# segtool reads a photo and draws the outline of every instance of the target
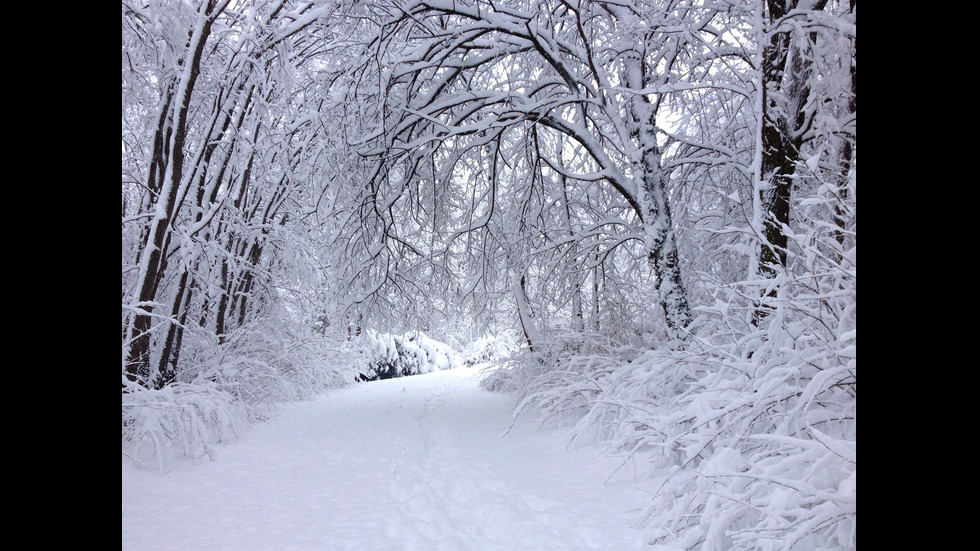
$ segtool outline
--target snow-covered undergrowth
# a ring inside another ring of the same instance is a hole
[[[213,457],[218,446],[236,437],[240,427],[263,419],[278,404],[311,398],[322,390],[353,383],[357,375],[348,352],[339,344],[313,334],[297,335],[290,331],[288,323],[272,319],[244,325],[221,342],[206,331],[191,332],[185,340],[180,371],[176,381],[159,389],[130,384],[122,392],[122,454],[148,466],[166,471],[175,459]]]
[[[499,388],[523,388],[521,406],[543,410],[554,422],[573,424],[576,437],[605,441],[623,455],[624,461],[646,461],[668,473],[644,516],[652,542],[673,545],[668,549],[842,549],[854,546],[856,505],[856,366],[853,330],[832,341],[807,342],[805,320],[782,320],[780,335],[758,335],[752,361],[747,350],[728,350],[702,342],[680,351],[645,350],[608,343],[577,352],[568,349],[542,363],[540,354],[523,357],[524,368],[498,372],[488,383]]]
[[[465,346],[461,353],[463,365],[470,366],[481,364],[495,364],[504,362],[520,350],[513,335],[505,334],[498,335],[487,335],[479,338]]]
[[[652,349],[640,345],[637,338],[594,335],[577,339],[558,338],[511,363],[510,369],[499,370],[482,383],[488,388],[516,390],[522,399],[520,407],[544,412],[546,420],[572,427],[573,438],[603,441],[623,457],[623,464],[644,464],[664,478],[641,520],[656,550],[777,550],[852,549],[856,546],[856,318],[855,261],[852,248],[834,270],[782,278],[771,312],[757,326],[750,323],[753,307],[745,287],[717,297],[715,305],[701,309],[688,342],[683,347]]]
[[[367,381],[421,374],[458,367],[462,364],[450,345],[433,339],[418,331],[409,332],[404,335],[395,335],[368,330],[351,341],[349,349],[357,360],[358,380]]]

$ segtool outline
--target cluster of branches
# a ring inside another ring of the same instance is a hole
[[[465,276],[460,292],[506,293],[531,353],[487,385],[499,389],[510,380],[529,405],[582,418],[581,430],[603,433],[625,451],[665,449],[664,466],[679,466],[677,492],[667,490],[650,509],[674,524],[650,540],[671,540],[685,548],[754,548],[774,539],[781,545],[853,545],[856,267],[856,4],[822,0],[620,2],[597,0],[411,0],[376,4],[371,12],[375,27],[349,96],[370,124],[357,144],[363,158],[373,163],[364,200],[379,221],[372,238],[419,261]],[[792,487],[781,511],[772,497],[774,484]],[[820,484],[799,485],[795,476],[819,477]]]
[[[480,274],[503,272],[513,289],[524,330],[530,340],[534,332],[524,301],[533,258],[551,257],[554,266],[579,266],[577,275],[560,270],[578,288],[624,244],[635,245],[627,256],[639,254],[647,259],[660,281],[660,296],[669,326],[680,331],[692,317],[681,277],[656,124],[661,102],[629,90],[653,85],[659,77],[650,73],[643,59],[642,29],[630,24],[629,10],[609,3],[577,8],[568,3],[521,7],[477,2],[412,2],[392,6],[369,49],[377,54],[358,71],[362,75],[353,97],[373,99],[375,128],[362,142],[361,154],[379,159],[369,184],[379,213],[391,212],[400,202],[418,214],[424,207],[423,193],[438,198],[432,202],[453,207],[457,215],[425,218],[433,221],[432,234],[441,236],[438,254],[475,250]],[[664,35],[665,51],[653,64],[673,64],[679,38]],[[594,25],[610,25],[611,42],[593,32]],[[567,297],[580,311],[580,300],[574,291]]]
[[[287,246],[284,236],[309,187],[312,160],[317,154],[323,127],[309,116],[317,72],[335,40],[318,24],[331,10],[305,2],[273,1],[241,4],[223,0],[196,2],[122,2],[123,135],[122,272],[123,387],[163,388],[178,379],[186,335],[197,332],[212,344],[223,345],[234,330],[261,316],[262,309],[278,299],[274,286]]]
[[[815,142],[845,175],[852,160],[854,90],[835,90],[826,63],[848,63],[816,48],[853,35],[853,24],[825,10],[828,2],[725,2],[713,4],[678,1],[651,4],[611,2],[501,2],[429,0],[376,5],[371,12],[378,30],[369,43],[348,97],[375,126],[362,132],[359,153],[375,161],[364,202],[379,219],[373,239],[419,259],[448,258],[458,251],[470,251],[471,286],[489,274],[507,280],[528,338],[535,332],[522,299],[532,284],[551,297],[561,280],[556,307],[570,310],[572,319],[582,319],[581,293],[617,274],[639,282],[645,270],[652,272],[663,321],[670,336],[682,338],[693,316],[691,278],[705,267],[681,259],[680,246],[704,247],[702,234],[681,244],[677,238],[723,211],[713,229],[727,232],[721,252],[738,243],[748,252],[734,261],[716,253],[705,265],[726,264],[725,281],[768,280],[756,303],[757,321],[771,310],[765,302],[777,293],[772,281],[786,271],[792,188],[805,150]],[[831,115],[838,128],[818,128]],[[593,292],[593,312],[601,299]]]

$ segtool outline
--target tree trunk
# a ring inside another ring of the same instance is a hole
[[[640,184],[642,218],[649,261],[657,278],[661,306],[664,311],[670,337],[683,339],[692,317],[681,275],[675,234],[667,193],[667,177],[660,165],[661,155],[656,134],[656,108],[646,95],[636,95],[630,101],[629,126],[640,150],[640,166],[636,169],[642,176]],[[639,90],[645,86],[643,62],[638,54],[624,57],[624,79],[632,89]]]
[[[582,304],[582,283],[575,281],[573,287],[571,301],[571,312],[570,327],[573,331],[581,333],[585,328]],[[567,176],[563,173],[559,175],[559,184],[561,189],[564,214],[564,218],[569,236],[574,238],[575,234],[573,227],[570,205],[567,188]],[[561,138],[558,145],[558,164],[564,168],[563,152],[564,148],[564,139]],[[535,130],[535,140],[537,140],[537,133]]]
[[[838,187],[839,201],[835,210],[835,222],[840,229],[836,232],[836,239],[842,246],[844,242],[844,227],[848,217],[843,208],[843,202],[848,196],[848,180],[853,162],[853,138],[848,136],[845,140],[842,148],[841,161],[841,172],[843,180]],[[851,117],[856,116],[856,37],[852,41],[852,55],[850,67],[850,90],[851,94],[848,103],[848,112]],[[856,15],[856,0],[851,0],[849,5],[852,15]]]
[[[196,197],[194,225],[187,234],[193,235],[208,225],[211,219],[205,220],[206,205],[212,205],[216,202],[217,194],[229,164],[231,147],[224,148],[224,152],[215,160],[214,155],[221,137],[227,133],[233,121],[230,111],[218,105],[214,105],[208,133],[210,139],[203,146],[194,167],[194,174],[189,176],[195,180]],[[172,382],[176,377],[184,326],[188,317],[187,310],[193,294],[189,268],[184,264],[172,304],[170,325],[160,353],[157,375],[153,382],[154,388],[161,388]],[[250,88],[236,121],[235,129],[240,131],[245,115],[246,108],[250,103],[253,89]],[[245,87],[240,84],[235,91],[241,92]],[[223,94],[220,90],[217,95],[221,98]],[[208,171],[216,167],[217,171]],[[193,261],[196,269],[197,260]]]
[[[129,349],[125,370],[128,381],[144,385],[150,384],[150,342],[153,310],[158,286],[161,280],[170,226],[179,206],[176,202],[184,172],[184,147],[186,136],[187,118],[191,98],[199,72],[201,58],[217,11],[211,2],[205,2],[202,6],[198,25],[193,30],[187,46],[187,55],[183,64],[183,70],[175,90],[173,109],[169,118],[173,125],[167,125],[168,117],[160,117],[165,128],[157,127],[157,139],[169,135],[169,158],[165,168],[147,235],[147,241],[140,253],[138,278],[137,313],[133,315]],[[151,190],[154,183],[150,182]]]
[[[533,352],[535,343],[541,339],[536,326],[534,323],[526,291],[526,274],[522,273],[519,278],[515,296],[517,303],[519,319],[521,324],[523,334],[528,345],[529,350]]]
[[[763,107],[761,145],[762,149],[760,202],[763,210],[763,241],[760,246],[759,273],[764,279],[774,279],[787,265],[788,239],[785,230],[790,225],[790,210],[793,181],[797,163],[801,160],[800,149],[805,128],[811,123],[806,108],[810,93],[811,62],[802,58],[803,48],[794,45],[791,31],[769,33],[763,52],[761,93]],[[798,0],[767,0],[769,28],[774,28],[789,11],[796,8]],[[754,322],[758,323],[772,308],[770,301],[776,297],[778,289],[772,285],[755,311]],[[822,10],[827,0],[819,0],[811,9]],[[787,69],[787,61],[792,60]]]
[[[190,293],[187,288],[189,273],[185,267],[180,278],[172,305],[170,319],[171,319],[160,355],[156,377],[151,382],[153,388],[161,389],[175,380],[176,372],[176,353],[173,347],[178,339],[177,334],[181,329],[177,320],[181,318],[181,313],[186,305],[185,294]]]
[[[591,327],[593,331],[598,332],[600,329],[600,303],[599,298],[600,286],[599,279],[600,267],[596,265],[593,269],[592,280]]]
[[[215,326],[214,331],[219,340],[219,344],[225,343],[226,321],[226,315],[231,289],[228,283],[229,271],[227,260],[223,259],[221,264],[219,280],[221,283],[220,292],[216,313]]]

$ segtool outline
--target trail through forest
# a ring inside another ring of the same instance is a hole
[[[178,550],[508,550],[624,550],[644,548],[640,530],[633,527],[654,490],[651,477],[635,477],[627,466],[610,479],[621,460],[601,454],[601,446],[568,446],[560,429],[538,430],[535,419],[523,416],[512,422],[513,396],[479,389],[480,367],[470,367],[360,384],[328,392],[314,400],[285,405],[268,421],[242,431],[239,439],[220,448],[214,461],[176,463],[168,473],[139,467],[124,458],[122,473],[122,547],[123,551]]]

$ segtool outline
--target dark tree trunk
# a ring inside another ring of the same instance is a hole
[[[187,288],[189,273],[185,267],[178,283],[171,310],[171,322],[168,329],[161,352],[158,364],[158,374],[152,383],[154,388],[160,389],[174,381],[176,373],[177,352],[174,347],[178,340],[178,332],[183,332],[178,321],[186,305],[185,295],[189,295],[191,291]]]
[[[841,204],[848,196],[847,178],[853,163],[853,149],[854,137],[845,135],[841,158],[841,173],[844,180],[839,187],[840,200],[835,211],[835,221],[840,229],[837,233],[837,240],[842,246],[844,242],[844,227],[847,216]],[[856,115],[856,37],[852,42],[852,56],[850,68],[850,83],[851,93],[848,104],[848,112],[852,117]],[[854,15],[856,7],[856,0],[851,0],[850,5],[850,10]]]
[[[760,267],[762,275],[772,278],[777,272],[777,266],[785,266],[787,241],[782,225],[789,223],[789,211],[793,173],[798,152],[785,133],[788,129],[787,116],[773,96],[777,95],[782,86],[789,49],[790,34],[785,32],[771,34],[763,52],[763,79],[762,88],[764,111],[763,116],[761,177],[767,184],[760,197],[763,206],[765,242],[761,244]],[[773,23],[782,17],[795,4],[796,0],[778,0],[768,0],[769,22]]]
[[[229,113],[215,104],[208,133],[212,139],[204,146],[200,159],[194,168],[195,187],[197,191],[195,199],[196,214],[194,220],[195,224],[200,224],[204,220],[205,205],[215,203],[219,185],[228,166],[228,154],[220,159],[217,173],[209,172],[207,167],[211,167],[220,137],[226,133],[231,125],[232,119]],[[193,294],[189,268],[184,267],[172,302],[171,313],[171,323],[162,346],[158,366],[158,374],[153,383],[155,388],[162,388],[175,380],[183,334],[183,328],[188,316],[187,309]],[[240,128],[244,117],[244,112],[238,116],[236,129]],[[209,175],[213,178],[209,194],[207,182]],[[217,103],[223,94],[219,90]],[[239,91],[244,87],[238,86]],[[220,128],[216,133],[215,128]]]
[[[227,261],[223,259],[221,263],[220,274],[219,279],[222,283],[216,312],[215,329],[215,334],[218,338],[221,345],[225,342],[225,332],[226,330],[225,323],[230,291],[230,286],[227,282],[229,277],[229,270]]]
[[[804,47],[794,46],[791,31],[771,33],[763,51],[763,81],[761,90],[763,107],[761,180],[765,183],[759,198],[763,211],[763,241],[760,246],[759,263],[760,276],[771,280],[787,266],[788,240],[785,228],[789,227],[793,182],[797,163],[801,160],[800,150],[805,129],[811,123],[806,108],[810,93],[811,61],[803,59]],[[789,11],[797,7],[797,0],[767,0],[769,27],[774,27]],[[757,307],[754,318],[756,324],[772,310],[770,301],[776,297],[778,289],[772,285]],[[820,0],[811,9],[820,10],[826,5],[826,0]]]
[[[213,5],[209,5],[201,33],[194,42],[188,41],[188,56],[185,60],[188,71],[186,79],[178,82],[172,119],[167,116],[161,117],[162,128],[158,126],[154,142],[166,143],[171,127],[173,133],[169,141],[169,160],[158,168],[163,171],[158,196],[153,207],[158,212],[149,226],[146,244],[140,252],[141,276],[137,308],[139,312],[133,315],[130,346],[125,369],[129,381],[144,385],[150,384],[150,332],[152,325],[153,306],[162,272],[171,223],[178,207],[176,202],[184,167],[184,150],[188,112],[192,95],[199,72],[201,59],[216,14],[212,13]],[[156,184],[152,181],[148,184],[152,187]],[[173,124],[167,124],[171,119]]]
[[[528,345],[528,349],[532,352],[534,351],[534,340],[531,335],[532,330],[530,327],[530,319],[527,319],[530,312],[527,312],[526,285],[526,277],[522,274],[519,281],[519,288],[518,292],[521,294],[520,301],[524,306],[519,306],[519,316],[523,334]]]
[[[591,314],[592,330],[598,332],[600,329],[600,301],[599,301],[600,285],[599,276],[600,270],[598,265],[593,269],[592,280],[592,307]]]

